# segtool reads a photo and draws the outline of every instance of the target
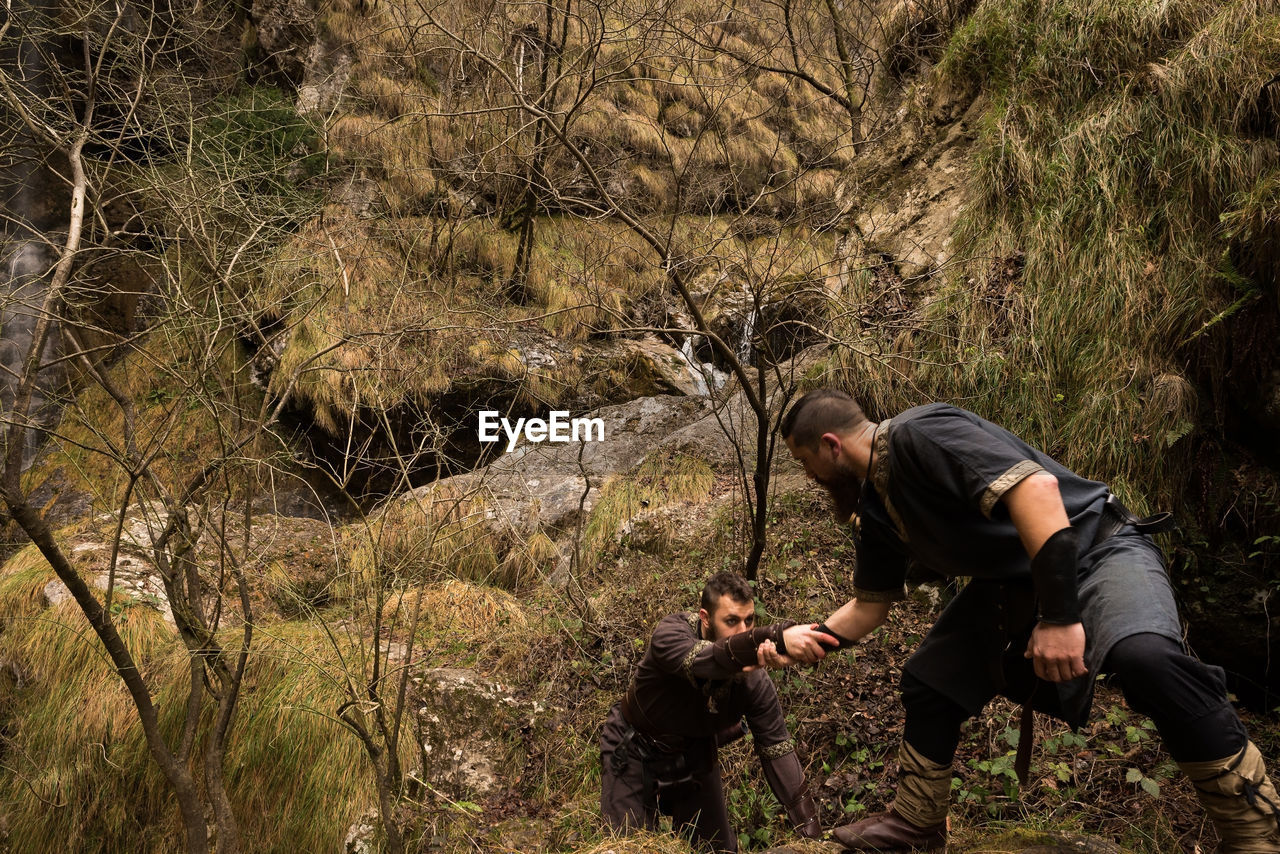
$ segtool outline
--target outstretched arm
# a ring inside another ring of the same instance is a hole
[[[886,621],[892,603],[887,601],[869,601],[853,598],[835,612],[825,621],[825,625],[839,636],[854,643],[861,639]]]
[[[762,645],[760,649],[760,664],[770,667],[785,667],[799,662],[812,663],[821,659],[828,652],[827,647],[856,642],[884,623],[891,607],[891,602],[870,602],[854,598],[850,600],[830,616],[823,625],[835,635],[815,629],[815,624],[799,624],[784,631],[787,655],[780,654],[773,646]]]
[[[673,615],[662,620],[654,631],[649,652],[656,664],[665,671],[691,678],[725,679],[758,666],[758,648],[766,643],[771,649],[781,645],[784,630],[795,625],[785,622],[754,628],[714,642],[698,638],[695,628],[684,615]]]

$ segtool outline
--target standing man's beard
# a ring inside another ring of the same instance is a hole
[[[833,500],[836,514],[841,522],[845,522],[857,511],[860,499],[861,487],[861,479],[852,474],[839,473],[828,480],[819,481],[826,488]]]

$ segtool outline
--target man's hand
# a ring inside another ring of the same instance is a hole
[[[798,624],[784,630],[783,637],[788,657],[796,661],[807,663],[816,663],[826,656],[828,647],[839,647],[839,640],[829,634],[817,630],[818,623]]]
[[[1084,676],[1087,672],[1083,659],[1086,641],[1085,631],[1081,622],[1068,625],[1038,623],[1033,631],[1024,656],[1033,659],[1034,670],[1037,676],[1051,682],[1061,682]]]
[[[776,645],[771,641],[766,641],[757,646],[757,658],[760,666],[769,669],[779,669],[793,666],[801,661],[789,655],[784,655],[777,651]]]
[[[789,656],[784,656],[777,652],[776,646],[770,639],[757,646],[757,658],[759,667],[771,669],[778,669],[790,666],[796,662]]]
[[[788,667],[800,663],[815,663],[825,657],[828,646],[836,647],[840,642],[828,634],[816,630],[817,624],[799,624],[784,630],[784,642],[788,651],[786,655],[780,653],[772,641],[766,641],[757,646],[757,657],[759,666],[775,669]]]

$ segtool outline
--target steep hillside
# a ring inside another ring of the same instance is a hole
[[[868,390],[882,413],[932,396],[964,403],[1013,429],[1083,473],[1108,481],[1134,508],[1173,509],[1181,522],[1174,573],[1192,622],[1192,646],[1235,673],[1237,690],[1264,708],[1263,685],[1274,687],[1272,619],[1267,605],[1280,571],[1273,533],[1280,528],[1280,482],[1274,444],[1277,392],[1278,168],[1280,34],[1274,9],[1259,3],[1082,3],[981,3],[952,37],[930,80],[981,91],[985,105],[972,161],[972,198],[953,238],[969,260],[910,308],[912,320],[873,331],[873,354],[902,354],[912,365],[877,358],[846,360],[845,381]]]
[[[586,17],[549,8],[439,4],[327,7],[315,16],[315,41],[332,57],[307,79],[334,79],[325,131],[333,169],[363,181],[358,214],[298,237],[323,306],[282,343],[284,364],[295,364],[362,324],[404,329],[396,310],[431,320],[422,346],[366,348],[355,364],[379,366],[348,381],[353,356],[300,389],[323,430],[339,434],[337,414],[415,401],[457,437],[444,456],[477,459],[464,418],[484,401],[523,413],[547,406],[582,408],[673,385],[654,352],[628,343],[653,332],[696,365],[728,366],[693,328],[670,271],[694,283],[693,296],[732,349],[767,359],[750,328],[758,317],[784,330],[783,351],[822,341],[832,353],[830,379],[858,390],[881,415],[932,398],[963,403],[1014,429],[1083,473],[1109,481],[1134,508],[1173,508],[1180,518],[1177,573],[1200,651],[1234,671],[1240,691],[1263,705],[1273,647],[1267,603],[1277,577],[1280,484],[1271,434],[1276,430],[1277,46],[1274,11],[1257,2],[1089,2],[1061,5],[945,2],[866,7],[844,20],[816,7],[605,4]],[[279,287],[263,291],[265,305],[289,305]],[[1212,617],[1225,610],[1241,619],[1217,632]],[[392,299],[367,281],[400,280]]]

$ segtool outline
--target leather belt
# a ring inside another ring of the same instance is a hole
[[[1091,547],[1095,547],[1127,526],[1133,526],[1140,534],[1151,534],[1168,532],[1176,527],[1172,513],[1164,512],[1141,518],[1136,517],[1114,494],[1108,494]]]
[[[635,683],[631,682],[620,703],[620,707],[624,721],[639,734],[648,747],[657,750],[671,751],[678,748],[670,744],[657,733],[640,711],[635,692]]]
[[[621,699],[620,708],[624,722],[637,733],[637,742],[655,754],[670,754],[701,751],[709,745],[713,753],[718,746],[717,737],[723,735],[727,737],[739,737],[747,731],[740,728],[735,736],[732,727],[723,732],[701,738],[692,737],[660,732],[642,712],[635,693],[636,685],[632,682]]]

